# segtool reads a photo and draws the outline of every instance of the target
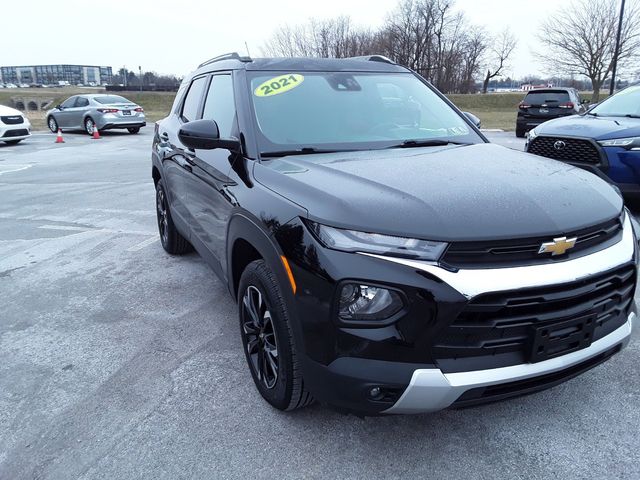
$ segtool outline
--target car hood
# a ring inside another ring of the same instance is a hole
[[[253,173],[258,182],[306,209],[310,219],[333,226],[364,231],[437,240],[481,240],[517,238],[560,234],[573,231],[609,220],[619,215],[623,207],[622,199],[605,181],[586,171],[563,163],[490,144],[353,152],[284,157],[256,164]]]
[[[7,106],[1,105],[0,106],[0,116],[11,116],[18,115],[23,116],[22,112],[16,109]]]
[[[640,135],[640,119],[636,119],[621,117],[597,117],[590,115],[574,116],[557,119],[546,122],[542,124],[535,129],[538,134],[549,136],[568,136],[592,138],[598,140],[614,138],[621,138]]]

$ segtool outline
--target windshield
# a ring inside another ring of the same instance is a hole
[[[640,85],[636,85],[625,89],[605,100],[589,111],[590,114],[595,114],[601,116],[623,116],[640,117]]]
[[[525,97],[524,102],[531,105],[540,106],[546,104],[566,103],[570,101],[569,94],[565,91],[544,91],[540,92],[534,92],[528,93]]]
[[[466,122],[435,93],[411,73],[369,73],[327,72],[256,72],[250,77],[251,97],[253,101],[259,132],[260,152],[307,148],[339,150],[384,148],[410,140],[423,140],[440,139],[457,143],[477,143],[483,141]]]
[[[132,102],[123,97],[116,95],[108,95],[104,96],[94,97],[94,100],[102,104],[106,104],[127,103],[132,103]]]

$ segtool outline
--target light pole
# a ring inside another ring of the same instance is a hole
[[[621,0],[621,5],[619,17],[619,21],[614,54],[612,65],[612,75],[609,94],[611,95],[614,93],[615,85],[615,81],[617,66],[621,38],[621,34],[623,23],[623,19],[625,3],[625,0]]]
[[[139,66],[139,88],[141,93],[142,91],[142,80],[143,82],[142,71],[141,66]]]

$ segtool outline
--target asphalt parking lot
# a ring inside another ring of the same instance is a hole
[[[602,366],[550,390],[497,404],[427,415],[369,418],[348,417],[318,405],[293,413],[277,412],[265,403],[254,388],[241,348],[236,308],[226,290],[196,253],[174,258],[164,253],[157,238],[149,150],[152,128],[147,126],[139,135],[107,133],[98,141],[81,134],[65,134],[66,144],[55,146],[53,134],[36,136],[17,146],[0,148],[0,479],[361,478],[463,478],[467,479],[640,478],[640,349],[637,328],[629,348]],[[513,134],[489,134],[495,142],[522,148]]]

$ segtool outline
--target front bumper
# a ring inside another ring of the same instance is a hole
[[[605,337],[592,343],[589,347],[535,364],[524,364],[500,368],[467,372],[445,373],[438,369],[421,369],[415,370],[408,386],[398,401],[383,413],[404,414],[434,412],[451,406],[468,391],[496,385],[504,385],[538,377],[544,377],[552,373],[567,370],[574,366],[584,363],[608,352],[615,353],[628,344],[636,317],[633,311],[624,325]],[[521,384],[525,388],[519,389],[516,385],[511,393],[515,395],[533,385]],[[598,364],[598,363],[587,364],[589,368]],[[510,393],[508,388],[503,388],[506,394]],[[540,384],[544,389],[544,381]],[[602,361],[609,357],[605,356]]]
[[[21,140],[27,138],[31,135],[31,127],[30,122],[26,120],[21,124],[6,125],[0,121],[0,142],[4,141]]]
[[[626,345],[635,313],[634,301],[617,317],[620,321],[594,340],[589,346],[547,360],[529,363],[527,358],[506,361],[491,355],[455,365],[434,352],[434,341],[473,299],[492,292],[521,291],[550,287],[561,290],[564,285],[585,282],[622,267],[635,269],[636,247],[630,220],[627,216],[618,242],[594,253],[558,262],[515,267],[461,269],[453,271],[432,263],[407,259],[366,254],[348,254],[325,249],[317,244],[301,226],[298,232],[294,226],[285,230],[289,238],[278,239],[290,261],[299,290],[290,309],[296,317],[297,343],[306,384],[318,401],[346,410],[369,414],[430,412],[466,401],[478,389],[501,385],[522,393],[532,392],[531,383],[519,389],[510,384],[534,378],[550,387],[549,377],[565,380],[606,359]],[[371,279],[403,290],[410,305],[406,316],[393,325],[377,328],[350,328],[338,325],[332,319],[336,285],[343,279],[360,279],[364,282]],[[379,387],[386,393],[383,399],[371,397],[371,389]],[[299,257],[296,253],[314,251],[314,256]],[[296,246],[287,249],[287,242]]]

